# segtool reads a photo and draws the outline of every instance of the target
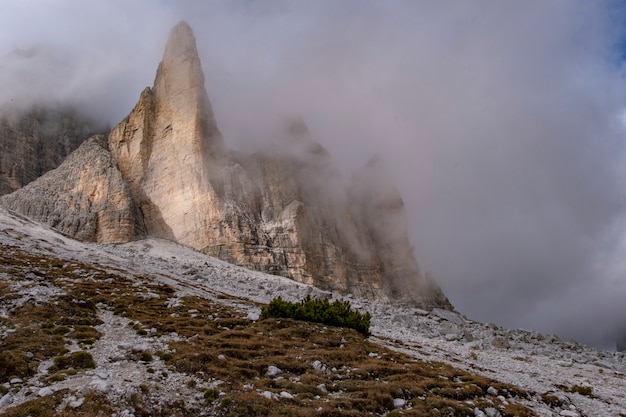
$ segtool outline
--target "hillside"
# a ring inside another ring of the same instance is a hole
[[[330,293],[283,278],[246,270],[163,240],[145,240],[122,245],[98,245],[78,242],[0,208],[0,290],[1,298],[0,409],[3,416],[50,415],[217,415],[384,415],[623,416],[626,408],[626,362],[623,353],[606,352],[526,331],[514,331],[468,321],[456,313],[436,309],[429,313],[414,307],[371,302],[353,297],[346,298],[353,306],[372,312],[372,336],[367,339],[355,331],[289,320],[258,320],[260,306],[276,296],[295,301],[305,295],[335,297]]]

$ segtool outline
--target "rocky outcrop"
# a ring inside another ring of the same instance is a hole
[[[60,167],[47,173],[33,182],[13,193],[0,198],[2,205],[10,209],[47,224],[63,233],[80,240],[105,243],[118,243],[127,242],[143,235],[142,219],[137,215],[128,187],[106,147],[106,138],[102,136],[94,136],[83,143],[76,151],[72,153]]]
[[[67,108],[59,108],[52,106],[38,106],[27,110],[5,106],[0,111],[0,195],[8,194],[31,182],[48,171],[55,168],[88,137],[101,130],[97,128],[93,122],[77,114],[75,110]]]
[[[76,238],[104,242],[130,241],[144,235],[169,239],[231,263],[287,277],[328,290],[374,299],[415,303],[425,308],[439,307],[452,308],[436,284],[422,275],[414,258],[406,233],[404,206],[398,193],[381,181],[375,167],[369,166],[350,187],[345,186],[327,151],[311,138],[305,125],[300,121],[291,122],[276,147],[249,156],[225,149],[204,85],[204,78],[191,28],[183,21],[172,30],[152,88],[145,88],[132,112],[112,130],[105,146],[100,138],[93,138],[56,171],[2,201],[12,209],[44,221]],[[42,202],[35,195],[46,195]]]

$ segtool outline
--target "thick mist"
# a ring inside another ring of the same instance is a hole
[[[626,11],[619,1],[566,0],[509,2],[371,1],[132,1],[5,1],[0,19],[0,102],[67,101],[113,125],[130,112],[143,88],[152,84],[169,29],[183,18],[194,28],[203,64],[209,96],[226,143],[241,150],[261,149],[291,117],[303,118],[310,132],[348,172],[358,169],[376,153],[382,157],[404,199],[409,221],[409,234],[422,270],[431,272],[457,309],[472,319],[552,333],[613,349],[617,330],[626,316],[626,197],[623,186],[626,175],[626,88],[624,69]]]

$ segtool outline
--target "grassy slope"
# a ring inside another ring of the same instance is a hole
[[[70,342],[77,343],[86,353],[101,335],[95,327],[99,324],[98,309],[106,308],[131,320],[134,330],[143,337],[158,337],[176,332],[182,338],[169,344],[169,350],[140,355],[130,359],[147,362],[160,360],[173,371],[189,374],[189,387],[197,386],[205,400],[201,408],[192,408],[183,400],[155,409],[149,395],[160,387],[148,384],[137,387],[136,393],[122,404],[113,402],[102,394],[89,393],[80,407],[56,410],[70,393],[64,390],[3,411],[2,416],[83,416],[110,415],[111,410],[132,408],[136,416],[163,415],[275,416],[396,415],[431,416],[472,416],[474,408],[496,407],[505,416],[532,416],[532,411],[516,403],[517,399],[531,395],[516,387],[500,383],[441,363],[419,361],[370,342],[356,331],[284,319],[251,321],[242,313],[220,303],[193,296],[182,297],[178,306],[168,306],[168,300],[176,296],[176,291],[168,286],[153,283],[149,276],[129,277],[91,265],[68,260],[30,255],[15,247],[1,246],[0,251],[0,304],[9,305],[20,296],[17,285],[38,280],[60,291],[46,303],[25,302],[21,307],[12,309],[7,318],[0,319],[0,324],[12,330],[0,342],[0,384],[15,378],[27,379],[35,375],[40,361],[55,359],[50,374],[40,376],[44,383],[66,378],[91,367],[86,354],[78,358],[67,352],[66,345]],[[491,385],[506,397],[505,401],[485,393]],[[407,406],[394,410],[394,399],[404,399]],[[265,375],[271,365],[283,371],[273,376]],[[324,369],[316,369],[311,365],[318,360]],[[1,384],[0,394],[9,390]],[[148,292],[159,297],[145,297]]]

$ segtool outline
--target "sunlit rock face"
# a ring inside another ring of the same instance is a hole
[[[63,162],[60,166],[13,193],[2,197],[0,201],[5,207],[47,224],[60,231],[79,240],[106,243],[123,243],[144,235],[141,218],[136,210],[127,185],[107,148],[107,142],[105,136],[93,136],[86,141]]]
[[[191,28],[185,23],[180,23],[173,29],[168,40],[163,59],[159,66],[153,88],[144,90],[138,103],[129,116],[114,128],[109,137],[109,149],[118,162],[121,173],[130,185],[133,196],[143,216],[146,229],[150,235],[170,239],[195,248],[202,248],[207,242],[207,231],[217,226],[215,219],[218,215],[218,199],[209,179],[206,163],[211,156],[211,152],[218,152],[221,147],[221,137],[216,125],[204,84],[204,79]]]
[[[131,241],[145,235],[169,239],[232,263],[286,277],[343,294],[349,293],[371,299],[408,302],[427,308],[436,307],[453,308],[436,284],[422,275],[414,258],[406,233],[404,206],[398,193],[381,179],[381,173],[371,164],[349,184],[344,184],[327,151],[312,140],[304,123],[297,121],[288,124],[278,145],[252,155],[245,155],[229,150],[224,146],[204,85],[204,78],[191,28],[184,21],[172,29],[153,87],[144,89],[133,111],[111,131],[106,146],[112,163],[106,174],[98,177],[85,162],[84,174],[68,175],[66,187],[53,186],[51,178],[46,184],[58,194],[69,219],[78,211],[81,219],[97,214],[106,218],[102,230],[85,234],[66,226],[62,230],[74,237],[105,242]],[[90,204],[87,217],[77,202],[81,193],[94,191],[83,185],[85,181],[107,181],[110,195],[118,196],[111,202],[119,214],[118,218],[111,217],[111,208]],[[29,215],[37,211],[40,220],[52,209],[11,204],[12,208]],[[14,201],[26,198],[18,192],[10,198]],[[117,220],[119,231],[116,235],[110,231]],[[58,223],[48,220],[48,224],[58,227]]]

